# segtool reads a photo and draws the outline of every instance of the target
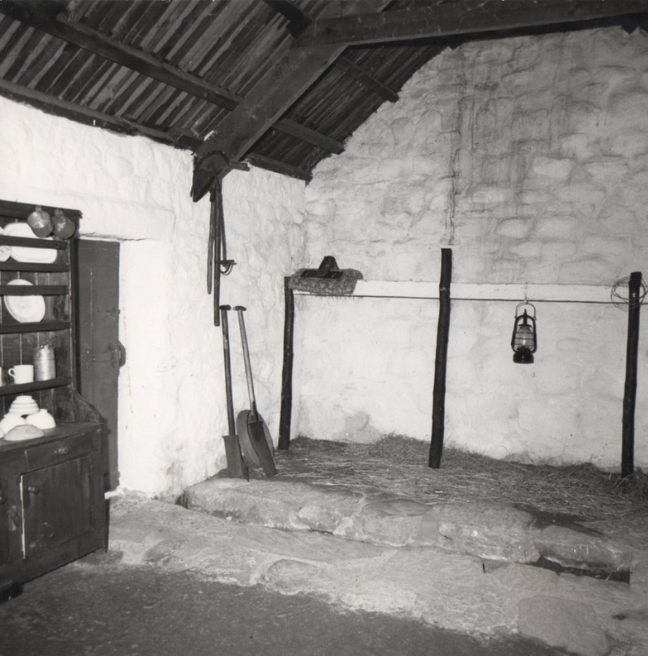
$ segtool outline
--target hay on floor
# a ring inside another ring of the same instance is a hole
[[[575,515],[586,521],[616,520],[648,518],[648,476],[639,471],[626,480],[588,464],[568,466],[530,465],[495,459],[461,450],[445,448],[440,469],[428,468],[429,443],[397,435],[390,435],[372,444],[341,443],[299,437],[291,442],[289,451],[276,453],[277,463],[283,476],[319,485],[344,487],[362,492],[383,492],[416,500],[424,503],[486,501],[507,503],[532,507],[543,512]]]

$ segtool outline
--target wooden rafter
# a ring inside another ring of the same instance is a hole
[[[94,29],[68,19],[60,3],[35,4],[27,0],[1,0],[0,5],[0,12],[31,27],[79,47],[92,53],[201,99],[231,111],[235,110],[243,99],[239,96],[190,74],[176,67],[165,63],[142,51],[119,42]],[[335,154],[343,153],[343,144],[291,120],[281,119],[273,127],[277,130]]]
[[[297,167],[286,164],[265,156],[254,153],[250,153],[245,159],[255,166],[261,168],[285,175],[308,182],[313,178],[309,172]]]
[[[322,47],[303,48],[286,52],[269,73],[253,88],[240,105],[219,124],[219,133],[207,139],[196,152],[192,190],[192,196],[195,201],[203,197],[216,177],[224,172],[222,152],[231,160],[240,160],[249,152],[255,142],[277,122],[281,116],[320,76],[343,52],[344,46]],[[327,6],[323,15],[332,15],[333,11],[343,15],[351,15],[356,12],[358,7],[367,3],[348,0],[339,6],[335,3]],[[390,0],[377,0],[374,4],[376,11],[380,11]]]
[[[387,101],[392,102],[396,102],[400,96],[392,89],[378,80],[346,57],[342,56],[335,63],[335,67],[356,80],[361,84],[375,93]]]
[[[201,142],[196,139],[191,140],[181,135],[176,135],[147,127],[141,124],[88,108],[79,104],[53,97],[48,94],[16,84],[0,78],[0,94],[13,100],[30,104],[54,115],[66,117],[84,124],[107,129],[124,134],[145,136],[159,142],[182,148],[195,149]]]
[[[456,3],[440,4],[427,8],[413,8],[381,13],[374,13],[344,17],[318,19],[303,31],[293,44],[293,48],[311,48],[317,46],[352,45],[379,43],[426,38],[481,33],[613,18],[648,12],[647,0],[467,0]]]
[[[398,98],[398,94],[369,73],[365,71],[345,56],[340,56],[334,64],[337,69],[352,77],[358,82],[389,102],[395,102]],[[266,4],[285,17],[288,21],[288,31],[297,39],[313,22],[309,16],[291,0],[264,0]]]

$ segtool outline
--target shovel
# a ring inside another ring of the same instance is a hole
[[[230,477],[237,478],[244,478],[249,481],[249,473],[248,468],[242,457],[239,441],[236,431],[232,393],[231,370],[228,318],[227,312],[232,308],[228,305],[223,305],[219,307],[221,315],[221,324],[223,340],[225,379],[228,423],[229,434],[223,437],[225,443],[226,457],[228,472]]]
[[[250,404],[250,410],[241,411],[237,417],[237,426],[240,442],[247,461],[252,465],[262,468],[267,477],[274,477],[277,473],[273,458],[274,449],[272,439],[266,424],[257,409],[251,367],[249,351],[243,313],[247,309],[241,306],[237,306],[233,309],[238,312],[238,315],[245,366],[246,377]]]

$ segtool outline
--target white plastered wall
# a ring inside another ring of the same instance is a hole
[[[223,436],[227,431],[221,333],[213,324],[212,297],[206,293],[206,275],[209,199],[194,204],[190,198],[192,155],[137,137],[126,137],[82,125],[0,98],[0,197],[7,200],[79,209],[83,214],[80,237],[120,241],[121,260],[120,283],[120,338],[127,350],[127,361],[119,376],[119,462],[121,487],[171,499],[189,485],[203,480],[225,466]],[[254,169],[250,173],[234,172],[225,178],[224,193],[229,256],[237,262],[233,273],[223,280],[221,302],[247,306],[248,331],[259,406],[276,440],[279,407],[283,318],[283,277],[299,266],[302,249],[301,227],[304,183]],[[248,405],[235,315],[231,325],[236,411]]]
[[[612,28],[567,34],[478,42],[447,50],[424,67],[403,87],[398,103],[384,105],[350,138],[343,155],[322,161],[306,191],[307,262],[316,267],[324,255],[334,255],[341,267],[359,269],[368,282],[357,285],[360,291],[429,298],[297,298],[295,374],[301,388],[292,432],[325,439],[371,440],[390,431],[428,440],[431,428],[432,394],[438,301],[432,298],[438,288],[441,247],[453,249],[453,293],[463,285],[464,299],[452,302],[446,409],[446,443],[491,455],[534,461],[589,462],[614,469],[620,462],[627,314],[606,302],[613,283],[636,269],[647,275],[648,129],[648,34]],[[515,307],[527,291],[538,310],[539,348],[534,366],[513,365],[510,343]],[[636,418],[636,464],[648,466],[648,378],[646,374],[648,331],[644,320],[640,342],[640,373]],[[424,295],[412,289],[425,282],[430,283]],[[397,285],[379,286],[376,281],[397,281]]]

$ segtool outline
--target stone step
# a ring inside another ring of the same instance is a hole
[[[427,511],[407,504],[387,504],[382,514],[365,506],[391,500],[374,498],[365,504],[354,495],[325,493],[326,503],[320,500],[320,491],[262,481],[244,482],[222,480],[188,490],[187,504],[199,511],[198,497],[221,499],[207,503],[217,516],[129,494],[111,498],[110,549],[127,563],[189,571],[220,581],[245,586],[260,585],[285,594],[306,594],[320,597],[345,609],[373,611],[411,618],[441,627],[484,637],[516,633],[540,641],[556,649],[581,656],[640,656],[648,647],[648,553],[637,553],[632,584],[559,574],[516,562],[486,561],[480,556],[450,551],[432,544],[429,527],[424,531],[409,524],[410,518],[425,517]],[[523,517],[516,514],[487,513],[485,504],[472,517],[466,507],[464,517],[472,521],[478,535],[485,513],[513,531],[519,531]],[[356,514],[381,521],[362,521],[357,524],[370,540],[350,539],[334,530]],[[463,526],[459,532],[469,551],[487,543]],[[449,520],[438,507],[435,521],[440,525]],[[447,539],[456,542],[453,523],[448,522]],[[230,495],[238,500],[236,508],[221,498]],[[408,543],[400,545],[378,544],[378,540]],[[382,519],[388,528],[380,529]],[[328,528],[327,532],[312,527]]]
[[[633,551],[573,522],[568,526],[560,525],[560,516],[549,517],[501,503],[475,502],[426,504],[385,494],[364,495],[338,486],[325,487],[294,481],[213,478],[186,490],[182,503],[189,509],[247,524],[298,531],[317,531],[348,539],[382,546],[435,547],[449,552],[474,556],[488,562],[513,562],[530,564],[548,562],[567,568],[580,569],[584,572],[630,573],[633,567]]]

